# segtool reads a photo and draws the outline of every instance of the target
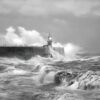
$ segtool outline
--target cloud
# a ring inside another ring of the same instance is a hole
[[[45,44],[45,40],[40,34],[40,33],[35,30],[29,30],[31,31],[24,29],[26,28],[20,27],[18,27],[18,33],[16,33],[16,31],[13,27],[9,27],[7,30],[7,31],[6,35],[2,36],[3,37],[0,37],[4,39],[2,43],[3,43],[5,44],[3,45],[14,46],[18,46],[23,45],[21,46],[28,45],[26,46],[34,45],[38,44],[38,46]],[[4,44],[0,44],[2,45]]]
[[[54,23],[66,24],[66,20],[62,19],[55,18],[53,21],[54,21]]]
[[[29,16],[31,15],[34,16],[39,16],[43,15],[41,16],[47,15],[45,16],[50,15],[55,15],[59,14],[66,15],[69,13],[75,15],[75,16],[79,16],[86,15],[90,13],[94,14],[96,13],[92,13],[94,9],[96,12],[99,8],[100,10],[100,1],[98,0],[1,0],[0,3],[3,7],[4,8],[7,10],[8,9],[10,9],[10,11],[16,11],[21,14]],[[95,9],[96,8],[98,9]]]
[[[40,15],[42,14],[45,15],[43,14],[48,15],[54,14],[52,15],[57,14],[62,14],[64,15],[69,13],[71,14],[75,14],[73,15],[78,16],[85,15],[92,12],[92,9],[98,6],[100,6],[100,2],[96,0],[97,1],[90,0],[92,1],[88,0],[83,0],[85,1],[81,0],[61,0],[63,1],[59,0],[56,0],[52,1],[54,0],[49,1],[43,0],[38,0],[38,2],[34,1],[37,3],[32,2],[28,2],[28,6],[27,3],[20,9],[20,12],[27,15],[27,14]],[[32,12],[34,13],[29,13]],[[35,5],[32,5],[33,4]]]
[[[100,7],[100,2],[97,0],[93,1],[95,0],[63,0],[61,3],[61,1],[57,3],[56,2],[56,6],[60,9],[63,9],[65,11],[63,12],[71,13],[77,16],[85,15],[91,13],[94,8],[98,6]]]
[[[94,15],[100,16],[100,10],[95,11],[94,12],[93,11]]]
[[[10,13],[10,10],[0,5],[0,13],[2,14],[6,14]]]

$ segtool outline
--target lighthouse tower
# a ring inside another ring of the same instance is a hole
[[[44,50],[44,55],[46,55],[48,57],[52,57],[51,51],[52,49],[52,44],[53,40],[52,42],[52,37],[50,33],[48,35],[47,44],[43,46]]]
[[[52,47],[52,38],[51,33],[49,33],[48,38],[47,45],[50,47]]]

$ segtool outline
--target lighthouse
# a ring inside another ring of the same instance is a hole
[[[52,49],[52,41],[53,43],[51,33],[48,34],[47,44],[43,46],[45,54],[43,54],[49,56],[47,57],[52,57],[51,51]]]
[[[52,47],[52,38],[51,33],[49,33],[48,38],[47,45],[50,47]]]

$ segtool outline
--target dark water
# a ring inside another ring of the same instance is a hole
[[[63,70],[66,71],[71,71],[77,73],[85,73],[89,71],[98,72],[99,75],[100,67],[100,57],[94,56],[89,57],[89,56],[84,59],[82,57],[80,60],[70,61],[63,61],[49,58],[45,58],[38,56],[36,57],[34,57],[28,60],[23,60],[15,57],[11,58],[3,57],[0,58],[0,100],[100,100],[100,94],[99,87],[94,89],[79,89],[67,88],[66,86],[56,85],[54,81],[54,77],[58,70],[59,71]],[[46,74],[44,74],[46,68],[50,71]],[[99,78],[99,77],[100,76],[96,77]]]

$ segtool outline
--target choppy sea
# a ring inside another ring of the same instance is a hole
[[[27,60],[23,60],[16,57],[11,58],[7,57],[0,57],[0,100],[100,100],[100,90],[98,89],[86,89],[88,90],[82,89],[77,89],[75,86],[71,88],[69,88],[66,86],[60,85],[56,85],[54,79],[57,72],[62,71],[73,71],[78,73],[91,71],[100,73],[99,72],[100,70],[100,56],[98,55],[87,55],[83,57],[82,56],[78,59],[76,59],[69,61],[65,59],[46,58],[40,57],[41,56],[32,57],[31,59]]]

